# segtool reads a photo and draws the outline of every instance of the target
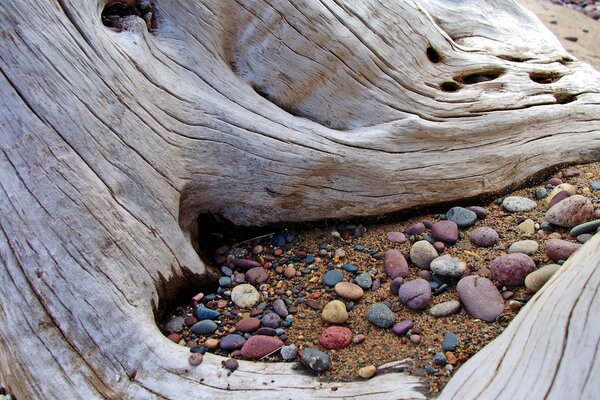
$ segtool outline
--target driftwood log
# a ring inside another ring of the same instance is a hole
[[[497,192],[558,163],[597,161],[600,157],[600,74],[567,54],[553,35],[530,13],[513,1],[322,1],[168,0],[112,4],[99,0],[0,1],[0,319],[0,379],[20,398],[69,399],[226,398],[424,398],[419,380],[399,373],[381,374],[368,383],[331,384],[293,371],[291,366],[242,362],[239,370],[227,377],[217,356],[208,356],[199,368],[187,365],[187,350],[166,340],[156,327],[155,317],[174,294],[212,278],[196,251],[197,215],[215,212],[241,225],[375,215]],[[508,399],[526,396],[517,390],[560,398],[582,398],[598,392],[598,321],[591,313],[598,309],[599,239],[597,234],[519,316],[502,336],[461,369],[441,397],[462,399],[501,394]]]

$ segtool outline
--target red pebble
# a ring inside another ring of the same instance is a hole
[[[327,349],[342,349],[350,345],[352,341],[353,335],[352,331],[348,328],[339,326],[331,326],[322,333],[319,338],[319,343]]]
[[[172,333],[168,335],[167,338],[175,343],[178,343],[181,339],[181,335],[180,335],[176,333]]]

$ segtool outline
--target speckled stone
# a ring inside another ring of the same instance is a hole
[[[572,228],[583,223],[592,218],[594,209],[591,202],[587,197],[579,195],[574,195],[556,204],[549,209],[546,214],[545,217],[547,221],[557,226]]]
[[[359,300],[363,297],[364,293],[363,289],[359,286],[353,283],[349,282],[340,282],[335,285],[334,290],[340,297],[351,300],[355,301]]]
[[[245,358],[253,360],[261,358],[276,351],[282,347],[283,343],[280,339],[276,337],[259,335],[256,335],[249,338],[245,343],[241,349],[241,355]]]
[[[368,308],[367,315],[367,319],[373,324],[381,328],[390,328],[395,322],[396,318],[394,314],[389,307],[382,303],[375,303]]]
[[[307,348],[302,351],[300,357],[301,363],[315,372],[321,372],[329,369],[330,365],[330,361],[329,356],[325,353],[316,349],[311,348]]]
[[[430,285],[426,280],[418,278],[404,283],[400,288],[398,293],[400,301],[408,306],[411,310],[420,310],[427,307],[431,299],[432,294]]]
[[[475,245],[479,247],[489,247],[493,246],[497,243],[499,239],[499,235],[493,228],[487,227],[481,227],[472,231],[469,238],[471,242]]]
[[[432,225],[431,231],[431,235],[434,240],[442,242],[446,244],[454,244],[458,241],[459,237],[458,226],[452,221],[438,221]]]
[[[523,284],[525,277],[536,268],[535,263],[530,257],[525,254],[519,253],[515,253],[497,257],[491,264],[490,269],[494,278],[502,284],[513,286]]]
[[[405,335],[413,326],[413,321],[411,320],[403,320],[395,324],[393,328],[393,332],[397,335]]]
[[[546,242],[545,254],[553,261],[566,260],[582,245],[580,244],[567,241],[560,239],[551,239]]]
[[[436,258],[432,261],[431,260],[430,268],[432,272],[441,276],[452,277],[459,277],[463,274],[466,269],[466,263],[452,256],[447,254]]]
[[[366,290],[370,289],[373,284],[373,281],[369,273],[365,272],[356,276],[355,279],[356,284],[362,288],[362,289]]]
[[[494,321],[504,310],[504,301],[499,291],[496,287],[489,279],[481,277],[475,275],[471,275],[461,279],[457,286],[457,292],[461,301],[464,305],[467,311],[474,317],[490,322]]]
[[[472,211],[462,207],[452,207],[446,214],[446,218],[447,220],[455,222],[459,228],[466,228],[471,226],[475,223],[477,219],[477,215]]]
[[[281,321],[281,317],[276,313],[272,312],[274,313],[269,313],[263,316],[261,323],[262,326],[275,329],[279,327]]]
[[[432,306],[429,311],[432,316],[437,317],[442,317],[457,313],[461,307],[460,302],[456,300],[451,300]]]
[[[220,348],[224,350],[229,351],[241,349],[244,344],[246,340],[243,336],[236,334],[229,334],[222,338],[219,344]]]
[[[386,236],[388,240],[394,243],[396,243],[401,244],[406,242],[406,238],[404,234],[400,232],[387,232]]]
[[[291,345],[283,346],[280,351],[283,360],[286,361],[292,361],[296,359],[297,353],[297,348],[295,344],[289,344]]]
[[[408,276],[409,271],[407,262],[405,258],[400,251],[393,249],[385,252],[384,264],[384,268],[388,276],[392,279],[399,277],[404,277]]]
[[[171,320],[165,324],[164,329],[164,330],[177,333],[180,333],[183,329],[185,325],[185,321],[183,317],[176,317]]]
[[[246,317],[239,321],[236,325],[236,330],[243,333],[252,332],[256,330],[260,327],[260,321],[258,318],[250,317]]]
[[[324,348],[329,349],[333,349],[337,350],[345,348],[349,346],[352,341],[353,335],[352,331],[346,327],[336,326],[331,326],[326,329],[319,337],[319,342]]]
[[[470,206],[465,208],[475,213],[478,219],[485,219],[487,216],[488,212],[486,208],[478,206]]]
[[[288,317],[289,313],[289,312],[285,303],[282,299],[276,299],[273,303],[273,308],[274,312],[282,318]]]
[[[250,308],[254,306],[260,299],[260,294],[253,285],[247,284],[241,284],[232,289],[231,294],[231,298],[234,303],[239,307],[244,308]]]
[[[334,300],[326,304],[321,314],[322,319],[328,322],[333,323],[339,324],[344,323],[348,320],[348,315],[345,304],[338,300]]]
[[[268,274],[266,270],[261,266],[262,267],[257,267],[249,269],[246,273],[245,275],[248,282],[254,285],[258,285],[268,280]]]
[[[438,253],[431,243],[425,240],[421,240],[413,244],[410,250],[410,258],[413,263],[422,269],[430,269],[430,265],[431,261],[438,257]],[[403,277],[408,276],[408,267],[407,272]]]
[[[517,196],[509,196],[504,199],[502,203],[503,208],[507,211],[512,213],[519,212],[525,212],[533,210],[537,207],[537,203],[534,201],[523,197]]]

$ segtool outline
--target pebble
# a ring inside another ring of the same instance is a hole
[[[446,244],[454,244],[459,240],[458,226],[452,221],[438,221],[432,225],[431,232],[431,236],[437,241],[442,242]]]
[[[470,235],[470,241],[475,245],[479,247],[490,247],[494,245],[498,242],[499,238],[499,234],[492,228],[488,227],[481,227],[472,231]]]
[[[458,346],[459,340],[459,339],[458,335],[453,332],[446,332],[444,335],[444,339],[442,345],[442,349],[445,351],[455,351],[456,347]]]
[[[386,236],[388,240],[394,243],[402,244],[406,242],[406,238],[404,234],[400,232],[394,232],[396,231],[392,232],[387,232]]]
[[[582,235],[578,235],[576,238],[578,242],[583,244],[585,243],[593,237],[593,235],[591,234],[581,234]]]
[[[551,208],[557,204],[570,197],[571,195],[572,194],[566,191],[561,191],[554,195],[547,208]]]
[[[292,361],[296,359],[297,353],[297,348],[295,344],[289,344],[291,345],[283,346],[280,351],[281,356],[284,361]]]
[[[436,258],[432,262],[431,260],[430,268],[432,272],[441,276],[450,277],[458,277],[462,276],[465,271],[467,266],[466,263],[452,256],[447,254]]]
[[[269,277],[267,271],[261,266],[262,267],[257,267],[249,269],[245,274],[246,280],[251,284],[255,285],[259,285],[264,282],[267,281],[268,277]]]
[[[371,277],[369,273],[365,272],[356,276],[355,281],[358,286],[365,290],[366,290],[370,289],[373,284],[372,278]]]
[[[411,335],[409,339],[410,339],[413,344],[419,344],[421,340],[421,339],[420,335],[416,334],[412,334],[414,335]]]
[[[189,364],[193,366],[196,366],[201,364],[203,360],[203,355],[200,353],[191,353],[188,359]]]
[[[572,228],[583,223],[592,218],[594,209],[591,202],[587,197],[579,195],[574,195],[551,207],[546,213],[545,217],[547,221],[557,226]]]
[[[164,329],[166,331],[168,331],[176,333],[180,333],[183,329],[185,325],[185,319],[182,317],[175,317],[165,324]]]
[[[232,264],[236,267],[240,268],[249,269],[259,267],[261,267],[260,263],[256,261],[252,260],[244,259],[234,259]]]
[[[284,276],[287,278],[292,278],[296,276],[296,272],[295,268],[291,267],[287,267],[284,271]]]
[[[399,336],[404,335],[413,327],[413,321],[409,320],[403,320],[394,325],[393,330],[394,333]]]
[[[567,183],[561,183],[552,189],[552,190],[548,195],[544,201],[545,206],[548,208],[551,206],[552,201],[557,194],[564,191],[571,195],[577,194],[576,193],[576,188],[573,186]]]
[[[221,349],[228,351],[236,350],[241,349],[246,341],[244,337],[238,334],[229,334],[222,338],[219,345]]]
[[[343,259],[346,255],[346,251],[340,248],[341,249],[336,249],[334,253],[334,258],[341,259]]]
[[[539,291],[544,284],[556,273],[561,266],[557,264],[551,264],[540,268],[527,275],[525,279],[525,285],[531,292],[535,292]]]
[[[457,286],[457,292],[461,301],[464,305],[466,309],[473,317],[481,319],[488,322],[494,321],[504,310],[504,301],[500,293],[494,284],[487,278],[472,275],[461,279]]]
[[[451,300],[435,305],[430,308],[429,312],[432,316],[437,317],[442,317],[457,313],[461,307],[460,302],[456,300]]]
[[[272,312],[274,313],[269,313],[263,316],[261,320],[261,325],[268,328],[272,328],[275,329],[279,327],[281,321],[281,317],[276,313]]]
[[[319,337],[319,342],[324,348],[329,349],[333,349],[337,350],[345,348],[349,346],[352,341],[353,335],[352,331],[346,327],[336,326],[331,326],[326,329]]]
[[[411,235],[419,235],[425,232],[426,228],[424,224],[422,223],[417,223],[410,226],[410,227],[405,230],[405,234],[410,236]]]
[[[277,315],[278,315],[282,318],[288,317],[289,313],[285,303],[282,299],[278,299],[273,302],[273,309]]]
[[[236,305],[241,308],[250,308],[254,306],[260,299],[260,295],[256,288],[249,284],[242,284],[235,287],[231,292],[231,299],[234,303]]]
[[[398,278],[393,279],[390,285],[390,293],[394,295],[398,295],[398,291],[400,287],[404,282],[404,280],[402,277],[398,277]]]
[[[256,335],[271,336],[277,336],[277,332],[275,328],[269,327],[261,327],[256,331]]]
[[[552,177],[546,182],[550,185],[553,186],[557,186],[563,183],[561,179],[557,177]]]
[[[426,308],[431,300],[432,294],[430,285],[426,280],[418,278],[404,283],[400,288],[398,293],[400,301],[408,306],[411,310],[420,310]]]
[[[393,249],[385,252],[384,264],[384,268],[388,276],[392,279],[399,277],[404,277],[408,276],[409,270],[407,262],[405,258],[401,252],[397,250]]]
[[[300,357],[301,363],[313,371],[317,372],[321,372],[329,369],[330,365],[330,361],[329,356],[325,353],[316,349],[311,348],[307,348],[302,351]]]
[[[236,330],[243,333],[252,332],[256,330],[260,327],[260,321],[258,318],[250,317],[246,317],[236,323]]]
[[[221,315],[218,311],[208,308],[204,306],[200,305],[195,310],[195,314],[197,319],[200,321],[204,320],[209,319],[213,320],[217,318]]]
[[[514,243],[509,247],[508,252],[509,254],[518,253],[522,253],[528,255],[535,253],[539,249],[539,245],[536,241],[532,240],[522,240]]]
[[[427,270],[430,269],[430,264],[434,259],[438,257],[438,253],[431,243],[425,240],[421,240],[413,244],[410,250],[410,258],[413,263],[416,264],[419,268]],[[408,274],[408,266],[407,269],[407,273],[401,277],[406,277]]]
[[[236,359],[230,358],[229,359],[222,361],[222,366],[227,369],[231,371],[235,371],[238,367],[239,369],[239,363]]]
[[[204,346],[208,349],[213,350],[219,347],[219,340],[218,340],[214,338],[210,338],[205,341]]]
[[[358,271],[358,266],[353,264],[347,264],[343,266],[343,270],[352,273],[354,273]]]
[[[472,211],[462,207],[452,207],[446,214],[446,218],[447,220],[455,222],[459,228],[466,228],[472,226],[476,222],[477,218],[477,214]]]
[[[530,273],[535,270],[536,264],[528,255],[521,253],[514,253],[498,257],[491,263],[490,269],[494,278],[503,285],[515,286],[523,284],[525,277]]]
[[[435,365],[444,366],[448,363],[447,362],[445,354],[441,352],[437,352],[434,357],[433,362]]]
[[[600,182],[590,182],[590,187],[592,191],[600,191]]]
[[[537,203],[534,201],[523,197],[517,196],[509,196],[504,199],[502,203],[502,207],[507,211],[512,213],[519,212],[525,212],[533,210],[537,207]]]
[[[582,234],[590,233],[594,233],[599,227],[600,229],[600,219],[592,221],[586,223],[580,224],[574,227],[570,230],[570,234],[572,237],[576,237]]]
[[[278,350],[283,346],[283,342],[279,338],[270,336],[256,335],[251,337],[246,341],[241,349],[241,355],[245,358],[253,360],[262,358]]]
[[[342,281],[344,277],[344,275],[342,271],[338,270],[330,270],[323,275],[323,282],[326,286],[333,287],[338,283]]]
[[[217,325],[214,321],[207,319],[208,320],[203,320],[198,322],[191,327],[192,332],[197,335],[200,335],[211,334],[218,329]]]
[[[218,283],[220,287],[224,288],[228,288],[231,286],[232,282],[231,278],[227,276],[222,276],[221,278],[220,276]]]
[[[351,300],[355,301],[360,300],[364,296],[364,292],[362,288],[354,283],[348,282],[340,282],[335,285],[334,290],[340,297]]]
[[[394,314],[386,304],[382,303],[375,303],[369,307],[367,313],[367,317],[368,321],[377,326],[381,328],[388,328],[392,327],[395,322],[396,318]]]
[[[488,212],[486,208],[478,206],[468,206],[470,207],[466,207],[466,209],[471,211],[475,213],[478,219],[485,219],[487,216]]]
[[[377,370],[375,366],[374,365],[371,365],[360,368],[358,372],[359,376],[364,379],[368,379],[374,376]]]
[[[535,193],[535,198],[538,200],[544,199],[548,194],[547,190],[544,188],[536,188]]]
[[[551,239],[546,242],[545,254],[553,261],[566,260],[582,245],[580,244],[567,241],[560,239]]]
[[[340,324],[345,323],[349,318],[347,310],[345,305],[342,301],[338,300],[333,300],[326,304],[321,314],[321,318],[326,321],[331,323]]]
[[[530,219],[527,219],[521,223],[517,226],[518,230],[519,230],[523,233],[530,236],[535,234],[535,230],[536,230],[534,221]]]

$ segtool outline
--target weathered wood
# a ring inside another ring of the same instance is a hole
[[[156,29],[150,34],[141,18],[129,18],[127,31],[116,32],[101,25],[102,1],[3,1],[0,5],[0,165],[0,317],[0,378],[21,398],[177,398],[229,396],[240,399],[261,390],[272,398],[355,397],[380,398],[391,392],[395,398],[423,397],[416,379],[396,374],[379,376],[368,385],[357,383],[339,385],[337,392],[309,377],[293,373],[289,366],[244,363],[235,374],[218,376],[220,358],[211,356],[197,369],[187,366],[186,350],[166,341],[154,325],[154,314],[160,299],[207,279],[207,271],[194,250],[193,233],[198,213],[217,212],[239,225],[380,214],[498,191],[556,163],[599,160],[600,143],[600,75],[587,65],[574,61],[533,15],[511,2],[474,1],[460,5],[453,1],[419,2],[347,1],[160,1]],[[480,24],[490,15],[506,24]],[[265,374],[275,381],[262,385]]]

